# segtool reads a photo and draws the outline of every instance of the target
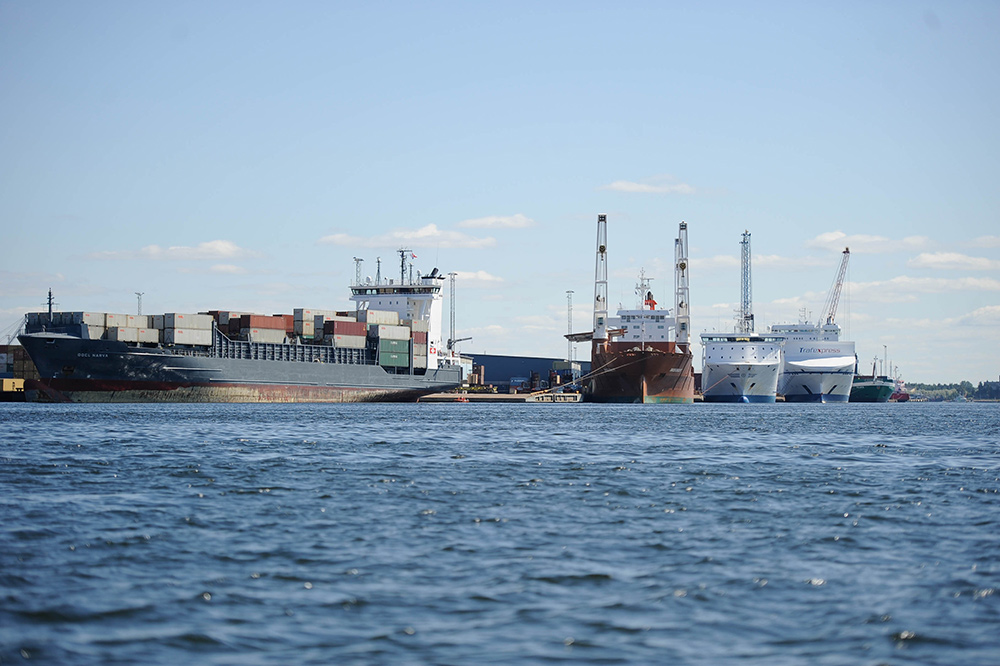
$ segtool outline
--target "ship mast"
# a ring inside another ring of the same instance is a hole
[[[741,243],[741,264],[742,268],[741,285],[741,305],[738,323],[738,332],[742,334],[752,334],[754,330],[754,316],[752,312],[751,254],[750,249],[750,242],[751,234],[745,230]]]
[[[690,318],[689,303],[688,266],[688,250],[687,227],[686,222],[682,221],[679,226],[679,234],[675,242],[675,318],[676,324],[675,343],[680,344],[689,344]]]
[[[594,324],[593,341],[606,341],[608,337],[607,330],[607,292],[608,288],[607,279],[607,222],[605,213],[598,216],[595,277],[594,316]]]

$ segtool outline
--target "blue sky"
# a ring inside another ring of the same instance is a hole
[[[390,274],[400,245],[414,249],[418,270],[457,271],[456,321],[463,351],[564,357],[568,290],[573,290],[574,329],[589,330],[592,311],[596,217],[608,214],[610,299],[632,307],[636,275],[644,267],[660,303],[671,303],[673,242],[680,220],[689,222],[693,330],[730,329],[740,293],[739,242],[744,229],[752,232],[754,302],[758,325],[795,321],[802,307],[818,320],[845,245],[853,252],[838,318],[866,367],[885,350],[904,378],[916,382],[996,380],[1000,374],[1000,8],[997,2],[715,3],[498,3],[0,2],[0,331],[9,331],[26,311],[40,309],[50,286],[63,310],[134,312],[140,290],[145,313],[226,309],[279,313],[298,307],[345,308],[356,255],[372,275],[379,256]]]

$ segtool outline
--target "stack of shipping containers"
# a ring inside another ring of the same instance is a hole
[[[199,314],[169,313],[158,315],[132,315],[108,313],[76,312],[27,313],[28,331],[58,330],[87,339],[104,339],[134,344],[153,344],[211,346],[214,342],[213,325],[231,339],[251,342],[281,344],[292,342],[303,344],[320,344],[344,349],[367,350],[365,355],[383,367],[399,372],[428,369],[428,322],[401,320],[398,312],[381,310],[337,311],[306,308],[295,308],[293,314],[263,315],[245,312],[215,310]],[[31,364],[22,350],[21,357]]]

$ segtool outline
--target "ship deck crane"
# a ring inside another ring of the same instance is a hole
[[[835,320],[837,310],[850,255],[849,248],[845,248],[842,254],[842,260],[836,277],[829,293],[824,307],[825,321],[822,318],[819,323],[820,326],[833,324]]]

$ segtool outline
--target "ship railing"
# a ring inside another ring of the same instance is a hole
[[[353,349],[319,345],[233,341],[216,329],[215,342],[209,354],[217,358],[243,360],[268,360],[292,362],[308,362],[359,365],[374,365],[377,361],[368,349]]]

